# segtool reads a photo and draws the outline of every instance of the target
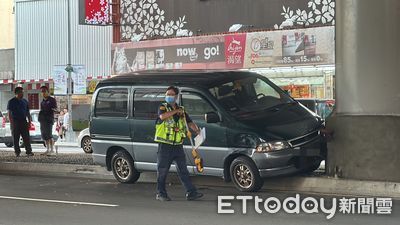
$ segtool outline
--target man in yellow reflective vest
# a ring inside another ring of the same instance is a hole
[[[167,88],[165,100],[167,102],[160,104],[158,112],[158,117],[156,123],[156,128],[155,141],[159,143],[157,157],[157,192],[156,199],[162,201],[169,201],[171,200],[167,194],[165,185],[167,176],[172,162],[175,162],[179,176],[186,190],[186,200],[195,200],[200,198],[204,195],[198,192],[194,185],[191,182],[187,168],[185,154],[183,148],[183,142],[186,137],[186,131],[185,118],[190,129],[198,134],[200,131],[196,124],[192,121],[183,108],[178,106],[176,102],[178,97],[179,89],[173,86]]]

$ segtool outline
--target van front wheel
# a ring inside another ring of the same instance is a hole
[[[139,179],[140,175],[140,173],[135,169],[134,164],[132,159],[128,153],[124,151],[117,151],[113,156],[111,161],[112,165],[112,170],[115,178],[121,183],[134,183]]]
[[[257,168],[253,161],[251,159],[244,157],[237,157],[232,163],[230,167],[230,169],[231,177],[237,189],[244,192],[255,192],[262,188],[264,182],[262,178],[260,176]]]

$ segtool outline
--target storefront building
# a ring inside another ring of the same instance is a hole
[[[249,70],[262,74],[287,91],[295,98],[305,98],[334,99],[335,65],[335,0],[308,0],[254,1],[250,4],[246,1],[210,1],[180,0],[176,1],[168,0],[161,1],[135,0],[117,0],[110,4],[110,12],[118,12],[115,16],[109,18],[114,25],[113,33],[114,37],[111,54],[112,60],[112,74],[118,74],[133,71],[160,69],[218,69]]]
[[[15,76],[8,83],[25,87],[33,108],[38,108],[38,86],[47,84],[55,94],[61,108],[66,106],[66,95],[58,95],[60,77],[55,70],[67,64],[68,54],[68,36],[71,41],[70,53],[73,65],[83,66],[84,70],[80,75],[87,90],[73,96],[74,104],[90,104],[90,94],[98,80],[125,72],[152,69],[240,69],[253,70],[268,77],[295,97],[308,98],[334,98],[333,91],[335,70],[334,65],[334,24],[335,0],[289,0],[275,1],[255,0],[250,4],[245,0],[234,1],[162,0],[89,0],[69,1],[37,0],[33,1],[16,0],[14,4],[16,21]],[[71,33],[68,35],[67,7],[70,3]]]

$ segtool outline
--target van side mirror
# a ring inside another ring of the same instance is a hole
[[[209,112],[205,114],[205,119],[206,123],[217,123],[221,121],[220,118],[218,114],[214,112]]]

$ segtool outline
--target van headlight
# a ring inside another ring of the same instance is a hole
[[[290,148],[290,144],[288,142],[284,141],[277,141],[273,142],[266,142],[262,143],[257,146],[256,151],[258,153],[265,153],[269,152],[278,151],[285,149]]]

